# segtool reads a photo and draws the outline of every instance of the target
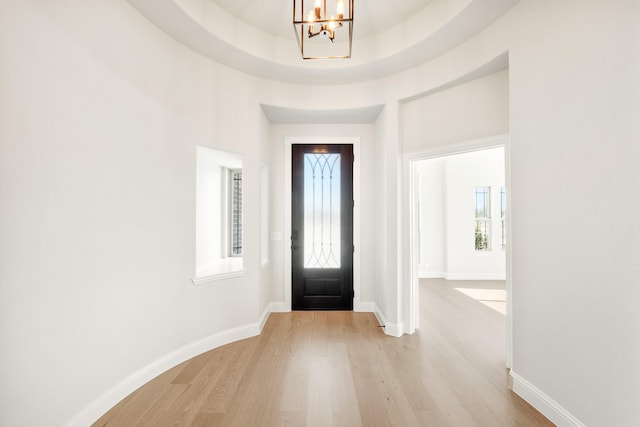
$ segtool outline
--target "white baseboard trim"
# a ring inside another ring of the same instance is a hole
[[[445,272],[439,271],[420,271],[418,274],[418,278],[445,278],[446,274]]]
[[[379,324],[383,326],[384,331],[386,335],[389,335],[395,337],[401,337],[404,333],[404,328],[402,323],[391,323],[387,322],[376,303],[373,303],[374,307],[373,313],[378,320]]]
[[[388,335],[395,337],[401,337],[404,333],[404,327],[403,323],[386,323],[385,326],[385,334]]]
[[[512,371],[510,373],[513,381],[512,390],[559,427],[587,427],[580,421],[556,402],[532,384]]]
[[[352,311],[359,312],[375,312],[375,308],[376,304],[373,302],[362,302],[358,303],[354,301],[354,310]],[[269,306],[270,313],[289,312],[292,310],[286,306],[284,302],[271,302]]]
[[[418,278],[442,278],[446,280],[506,280],[506,275],[502,274],[484,273],[450,273],[439,271],[422,271],[418,273]]]
[[[261,330],[269,315],[269,306],[258,322],[223,331],[189,344],[159,359],[130,376],[95,400],[72,418],[65,426],[70,427],[85,427],[91,425],[109,410],[138,388],[170,369],[196,356],[221,346],[237,341],[259,335]]]
[[[443,277],[447,280],[506,280],[506,274],[481,273],[446,273]]]
[[[379,307],[374,301],[373,305],[374,305],[373,309],[374,308],[373,312],[378,321],[379,325],[384,326],[386,325],[386,320],[382,313],[381,312]]]
[[[269,308],[270,306],[270,312],[275,313],[279,313],[290,312],[291,308],[286,306],[284,302],[271,302]]]
[[[258,333],[257,335],[261,334],[264,327],[269,316],[271,312],[271,304],[267,304],[261,316],[258,324],[259,328]]]

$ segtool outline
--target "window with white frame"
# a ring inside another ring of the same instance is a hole
[[[242,256],[242,181],[242,170],[238,169],[229,170],[230,174],[230,186],[229,190],[230,196],[230,207],[229,205],[231,222],[228,232],[230,233],[230,241],[231,245],[230,250],[230,256]]]
[[[476,187],[475,192],[475,251],[491,251],[491,245],[490,237],[491,233],[491,187]]]

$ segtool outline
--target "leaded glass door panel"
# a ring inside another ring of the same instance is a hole
[[[292,217],[291,245],[292,255],[292,309],[297,310],[351,310],[353,306],[353,151],[352,145],[343,145],[293,144],[292,149]]]

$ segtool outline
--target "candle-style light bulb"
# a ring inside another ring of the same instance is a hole
[[[313,22],[315,21],[315,16],[313,11],[310,11],[308,17],[308,21],[310,22],[309,27],[309,31],[311,34],[314,30],[314,26]]]
[[[342,0],[338,0],[337,3],[337,11],[338,19],[343,19],[344,15],[344,1]]]
[[[320,18],[321,20],[321,4],[322,0],[315,0],[315,6],[314,10],[315,14],[315,18],[319,20]]]

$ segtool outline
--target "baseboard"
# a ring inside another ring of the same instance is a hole
[[[386,324],[386,320],[382,313],[381,312],[379,306],[375,303],[373,303],[374,307],[373,312],[378,321],[379,325],[381,326],[385,326]]]
[[[387,322],[376,303],[373,303],[374,307],[373,308],[373,312],[378,320],[379,324],[383,327],[385,334],[395,337],[401,337],[404,333],[404,328],[402,323],[393,323]]]
[[[375,302],[364,302],[356,303],[354,300],[354,310],[352,311],[359,312],[375,312]],[[285,302],[270,302],[269,309],[271,313],[288,312],[292,310],[283,303]]]
[[[549,419],[552,422],[559,427],[587,427],[581,422],[575,417],[556,402],[532,384],[527,381],[523,378],[511,371],[512,383],[513,381],[512,390]]]
[[[65,425],[69,427],[85,427],[91,425],[109,410],[138,388],[170,369],[194,357],[211,350],[233,342],[259,335],[261,330],[269,315],[269,306],[258,322],[226,330],[187,345],[159,359],[135,373],[102,395],[82,410]]]
[[[440,277],[443,277],[447,280],[506,280],[506,274],[482,273],[447,273]]]
[[[445,272],[439,271],[420,271],[418,274],[418,278],[445,278],[446,274]]]
[[[441,271],[422,271],[418,273],[418,278],[422,279],[423,278],[427,279],[430,278],[442,278],[446,280],[506,280],[506,274],[482,273],[449,273]]]
[[[385,326],[385,334],[388,335],[395,337],[401,337],[404,333],[404,327],[403,323],[386,323]]]
[[[259,320],[258,325],[259,326],[258,333],[257,335],[261,334],[264,327],[269,316],[271,312],[271,304],[267,304]]]

